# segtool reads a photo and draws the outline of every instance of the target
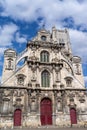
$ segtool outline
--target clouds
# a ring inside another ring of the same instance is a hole
[[[20,28],[15,24],[9,22],[9,24],[4,24],[0,25],[0,68],[3,64],[3,55],[5,54],[3,54],[6,49],[9,48],[13,47],[13,44],[17,43],[22,44],[20,43],[25,43],[26,41],[26,36],[24,36],[21,34],[20,33]],[[0,76],[1,74],[1,69],[0,71]]]
[[[27,37],[19,34],[21,33],[17,32],[16,35],[16,40],[15,38],[16,42],[21,43],[26,43],[27,42],[26,38]]]
[[[52,26],[55,24],[58,26],[59,23],[59,26],[63,26],[63,23],[61,21],[67,17],[71,17],[73,18],[76,25],[78,25],[85,24],[87,27],[87,21],[86,23],[87,15],[86,16],[87,8],[87,1],[85,0],[82,2],[78,0],[62,0],[64,1],[56,0],[36,0],[38,1],[32,0],[5,0],[1,0],[1,3],[3,10],[1,14],[3,16],[9,16],[14,19],[17,20],[21,20],[29,22],[36,20],[40,17],[43,17],[45,19],[46,25],[50,25],[48,24],[49,22],[51,27]]]
[[[20,45],[27,42],[28,33],[26,34],[24,34],[21,30],[21,28],[25,28],[24,24],[22,25],[18,25],[21,23],[29,24],[33,22],[36,22],[38,26],[38,27],[35,28],[41,28],[45,23],[45,28],[49,30],[50,30],[55,24],[56,28],[61,29],[66,27],[68,28],[69,27],[70,40],[72,45],[73,53],[73,54],[78,55],[82,57],[84,62],[86,61],[87,53],[86,55],[87,49],[87,42],[86,44],[87,38],[87,0],[35,0],[0,0],[0,15],[2,18],[9,18],[13,20],[15,22],[13,23],[12,21],[7,23],[3,22],[5,23],[0,26],[0,56],[6,48],[9,47],[13,46],[14,43],[16,43]],[[31,33],[31,30],[29,30],[29,33]]]
[[[85,57],[87,50],[87,32],[84,32],[73,29],[69,29],[71,42],[72,47],[73,51],[73,53],[79,55],[83,58],[85,58]]]
[[[16,25],[12,23],[8,23],[10,24],[7,24],[0,26],[0,54],[2,54],[4,50],[8,47],[11,47],[13,45],[14,41],[19,42],[17,43],[22,43],[26,42],[26,38],[24,37],[22,36],[24,35],[20,35],[19,31],[19,27]]]
[[[0,46],[5,47],[13,45],[12,44],[12,40],[13,42],[15,32],[19,29],[18,28],[15,24],[10,23],[12,24],[7,24],[0,27]]]
[[[0,15],[3,17],[9,17],[15,20],[15,21],[30,22],[37,21],[39,26],[43,26],[41,25],[45,23],[45,27],[48,29],[55,25],[58,28],[64,28],[64,26],[69,27],[73,26],[72,27],[72,29],[70,29],[70,35],[73,49],[76,54],[80,54],[82,56],[83,51],[81,48],[82,47],[86,53],[87,48],[85,48],[87,39],[86,37],[87,35],[86,31],[84,34],[83,30],[87,30],[87,8],[87,0],[82,0],[84,1],[78,0],[40,0],[34,1],[36,0],[4,0],[0,0],[0,4],[2,8],[1,14]],[[3,43],[3,46],[12,45],[12,42],[14,38],[14,34],[16,33],[16,37],[15,38],[16,42],[21,43],[26,42],[26,38],[21,34],[18,31],[18,26],[13,24],[9,24],[11,25],[6,25],[0,29],[1,33],[0,39],[1,43],[0,44]],[[38,21],[39,18],[42,18],[42,20]],[[78,26],[80,26],[79,30],[78,31]],[[79,49],[75,50],[75,47]],[[68,21],[65,20],[68,19]],[[80,49],[79,47],[80,46]]]
[[[87,13],[86,15],[87,9],[87,0],[82,0],[84,1],[78,0],[40,0],[34,1],[36,0],[5,0],[1,0],[0,2],[2,9],[1,13],[0,15],[3,17],[9,17],[15,20],[15,21],[30,22],[37,21],[39,26],[41,27],[43,23],[45,23],[45,27],[48,29],[55,25],[58,28],[71,27],[72,25],[72,29],[70,29],[70,35],[72,44],[72,47],[75,53],[81,55],[82,57],[83,53],[82,47],[86,53],[87,50],[86,45],[87,38],[87,33],[85,32],[83,32],[83,30],[87,30],[87,21],[86,23],[87,17]],[[3,43],[2,47],[3,46],[8,46],[12,45],[12,41],[14,40],[14,33],[16,37],[15,38],[16,42],[21,43],[26,42],[26,37],[21,34],[18,31],[19,27],[17,25],[11,24],[9,25],[5,25],[0,29],[1,33],[0,39],[1,43],[0,44]],[[37,19],[42,18],[40,21]],[[80,27],[78,31],[78,26]],[[75,48],[78,48],[76,51]],[[65,20],[68,19],[67,21]]]

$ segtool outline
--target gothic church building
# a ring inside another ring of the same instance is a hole
[[[67,29],[63,30],[59,30],[54,27],[53,27],[51,32],[48,31],[44,29],[41,29],[33,39],[27,43],[26,48],[24,51],[19,54],[17,54],[15,50],[11,49],[9,49],[5,50],[4,55],[4,62],[3,69],[2,80],[0,88],[0,127],[11,127],[11,128],[16,126],[27,127],[34,127],[50,125],[55,126],[68,126],[72,124],[76,124],[79,125],[85,121],[87,120],[87,95],[84,83],[82,68],[81,59],[79,56],[73,56],[69,37],[69,33]],[[23,59],[24,59],[24,61],[23,65],[19,68],[17,68],[17,64]]]

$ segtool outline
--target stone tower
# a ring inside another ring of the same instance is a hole
[[[16,52],[12,49],[7,49],[4,53],[4,63],[3,70],[2,79],[2,83],[4,83],[7,79],[8,81],[8,77],[9,79],[11,75],[12,77],[12,73],[13,75],[16,69]]]

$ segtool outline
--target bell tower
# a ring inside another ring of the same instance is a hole
[[[15,50],[11,49],[7,49],[6,51],[5,49],[4,56],[4,63],[3,70],[2,79],[2,83],[3,83],[15,72],[16,68],[16,54]]]

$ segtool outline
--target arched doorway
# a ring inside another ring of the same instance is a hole
[[[14,126],[21,126],[21,113],[22,115],[21,109],[16,109],[14,113]]]
[[[42,100],[40,104],[40,115],[41,121],[41,125],[52,125],[52,102],[49,98],[46,98],[42,99]]]
[[[75,108],[71,108],[70,110],[70,114],[71,124],[77,124],[77,118],[76,109]]]

